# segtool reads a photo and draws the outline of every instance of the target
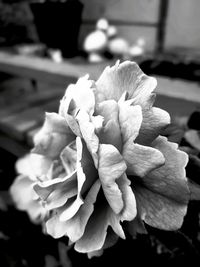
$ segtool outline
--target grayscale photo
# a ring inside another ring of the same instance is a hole
[[[153,266],[158,267],[199,266],[200,262],[200,0],[0,0],[0,267],[98,267],[102,266],[125,267]]]

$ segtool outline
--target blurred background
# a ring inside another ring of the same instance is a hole
[[[59,0],[34,1],[28,0],[0,0],[0,156],[0,246],[2,255],[0,259],[0,266],[44,266],[48,267],[69,266],[80,266],[80,262],[86,266],[100,266],[112,257],[114,264],[120,265],[127,258],[132,266],[133,261],[131,253],[132,249],[136,252],[135,259],[142,263],[151,262],[154,266],[167,264],[183,265],[193,263],[194,267],[200,259],[200,228],[199,224],[200,212],[200,204],[195,202],[190,209],[181,233],[165,233],[149,229],[150,233],[149,237],[139,237],[137,241],[119,242],[116,248],[112,249],[100,258],[89,260],[84,255],[79,255],[72,251],[63,255],[66,243],[62,240],[56,241],[42,234],[40,227],[32,224],[25,213],[15,210],[8,195],[8,189],[16,175],[15,166],[16,160],[27,153],[33,145],[33,137],[43,123],[45,111],[57,111],[60,100],[69,84],[89,72],[91,79],[97,79],[106,65],[114,65],[117,59],[136,61],[146,74],[156,77],[158,81],[156,106],[160,107],[168,111],[171,115],[172,123],[165,133],[171,140],[190,148],[198,159],[189,162],[186,173],[199,183],[200,175],[200,71],[200,0]],[[114,260],[112,254],[122,250],[124,257],[120,253]]]

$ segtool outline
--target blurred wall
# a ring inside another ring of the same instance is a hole
[[[84,4],[83,21],[80,33],[80,44],[87,33],[93,31],[95,26],[95,22],[100,18],[103,17],[107,18],[110,24],[116,25],[119,31],[120,36],[126,38],[132,45],[137,38],[143,36],[146,40],[148,50],[152,50],[155,48],[156,34],[156,27],[158,19],[159,0],[91,0],[82,0],[83,4]]]
[[[169,0],[169,6],[167,22],[166,33],[165,44],[165,48],[169,48],[173,46],[179,46],[179,47],[200,49],[200,0]]]

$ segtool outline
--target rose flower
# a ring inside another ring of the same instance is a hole
[[[156,79],[145,75],[135,62],[126,61],[111,67],[107,67],[96,82],[89,79],[88,75],[79,79],[76,84],[69,85],[61,102],[58,113],[47,113],[44,125],[34,139],[34,147],[31,153],[40,154],[42,159],[46,161],[45,166],[41,163],[37,171],[41,175],[35,175],[32,184],[32,188],[38,197],[38,204],[45,208],[47,212],[43,220],[45,221],[46,232],[56,238],[67,236],[70,243],[74,243],[74,250],[92,255],[100,254],[103,249],[114,244],[118,237],[125,239],[126,230],[133,234],[140,232],[145,232],[145,223],[156,228],[167,230],[175,230],[181,227],[187,208],[189,197],[189,191],[185,171],[188,158],[186,154],[178,149],[178,145],[170,142],[161,134],[163,130],[170,122],[169,114],[164,110],[154,107],[155,95],[154,90],[157,84]],[[17,205],[25,200],[21,197],[15,199],[14,192],[17,196],[17,189],[11,191]],[[31,206],[26,205],[25,209],[31,213]],[[11,188],[16,186],[17,179]]]

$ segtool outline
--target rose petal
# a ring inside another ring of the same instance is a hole
[[[174,143],[167,141],[167,138],[159,136],[152,144],[153,147],[161,151],[165,158],[165,164],[159,168],[154,170],[146,175],[143,179],[143,184],[149,189],[162,195],[181,203],[187,203],[189,198],[189,192],[185,170],[185,167],[188,161],[188,157],[187,154],[179,150],[178,149],[178,145]]]
[[[98,136],[101,144],[110,144],[114,146],[118,149],[119,152],[121,152],[122,148],[122,141],[120,128],[118,123],[114,121],[110,120],[104,127],[101,131]]]
[[[125,142],[130,142],[132,143],[138,135],[142,121],[142,111],[140,106],[130,106],[125,102],[119,105],[119,119],[122,135],[123,140],[123,144],[127,143]]]
[[[66,227],[65,223],[67,222],[61,222],[59,219],[59,214],[53,214],[51,218],[46,222],[46,230],[48,234],[52,236],[52,237],[56,239],[59,238],[63,237],[66,233]]]
[[[130,221],[134,219],[135,218],[137,213],[136,204],[136,200],[133,192],[130,185],[131,184],[129,179],[127,178],[126,174],[123,174],[121,178],[118,181],[118,185],[122,193],[123,200],[124,206],[121,213],[120,214],[120,220],[122,221],[127,220],[125,221]]]
[[[15,165],[17,173],[22,174],[29,177],[31,180],[36,181],[38,177],[39,178],[47,173],[51,166],[52,162],[52,160],[48,158],[38,154],[30,153],[21,158],[17,160],[16,165]]]
[[[127,225],[127,229],[131,236],[134,238],[138,235],[136,234],[147,234],[147,231],[145,227],[144,223],[141,219],[141,217],[137,212],[137,216],[134,219],[134,220],[128,222]]]
[[[91,122],[93,123],[95,130],[96,133],[99,133],[101,130],[103,126],[104,118],[102,116],[98,115],[96,116],[91,116]]]
[[[164,164],[165,160],[165,159],[162,153],[158,150],[154,148],[132,143],[127,142],[124,146],[123,148],[123,152],[122,154],[127,165],[127,174],[129,175],[133,175],[141,177],[144,177],[146,174],[154,169],[159,167]]]
[[[112,228],[115,233],[120,237],[123,239],[125,239],[125,235],[122,227],[120,223],[120,221],[121,219],[119,215],[116,215],[112,210],[109,215],[109,224]]]
[[[149,145],[161,132],[166,127],[170,124],[170,118],[169,113],[159,108],[154,107],[149,110],[143,110],[143,119],[138,137],[136,138],[135,142],[144,145]]]
[[[59,219],[60,214],[53,215],[52,218],[49,219],[46,224],[47,229],[47,233],[54,237],[55,238],[59,238],[65,235],[67,235],[70,239],[73,242],[77,241],[83,234],[88,220],[94,209],[93,205],[96,200],[96,198],[100,188],[100,182],[97,180],[88,193],[84,202],[84,203],[73,217],[67,221],[62,222]]]
[[[174,142],[180,144],[183,138],[185,131],[184,126],[181,126],[176,123],[176,121],[174,122],[169,124],[161,133],[161,135],[167,137],[168,140],[172,142]]]
[[[46,213],[46,211],[38,201],[37,198],[38,198],[36,194],[33,189],[33,181],[31,181],[28,176],[19,175],[14,181],[9,190],[9,192],[16,206],[19,210],[26,211],[28,214],[31,220],[35,222],[40,221],[40,219],[44,217]]]
[[[116,101],[112,100],[108,100],[100,103],[99,104],[96,109],[96,113],[104,117],[104,123],[106,123],[110,120],[118,121],[118,116],[119,112],[118,103]]]
[[[63,148],[67,145],[72,141],[74,140],[74,136],[72,132],[68,126],[66,122],[62,117],[55,113],[46,113],[46,116],[44,124],[40,131],[34,136],[34,142],[35,146],[32,151],[32,152],[44,155],[51,158],[55,158],[58,157]]]
[[[42,182],[39,182],[34,185],[34,189],[35,191],[41,199],[45,202],[47,206],[51,204],[54,205],[54,200],[59,201],[59,196],[60,198],[61,204],[65,196],[66,200],[73,195],[77,187],[77,176],[76,172],[73,172],[73,173],[63,178],[55,178],[55,179]],[[54,194],[51,196],[52,192]],[[64,197],[63,195],[64,192]]]
[[[156,78],[149,77],[143,73],[139,66],[134,62],[126,61],[120,64],[117,62],[115,66],[105,68],[105,69],[97,81],[96,84],[97,89],[96,94],[96,98],[99,103],[98,95],[101,95],[101,100],[104,98],[104,100],[114,99],[114,100],[118,101],[123,93],[127,91],[129,95],[129,98],[135,98],[135,104],[145,105],[149,98],[152,92],[155,88],[157,84]]]
[[[73,90],[75,90],[75,84],[70,84],[67,88],[63,97],[60,101],[59,111],[58,114],[64,118],[66,118],[67,113],[68,114],[70,114],[76,109],[76,105],[74,101],[72,96],[73,94]],[[73,104],[73,108],[72,106]]]
[[[121,132],[119,124],[119,108],[117,102],[113,100],[107,100],[99,104],[96,112],[102,116],[103,116],[104,120],[104,127],[99,133],[99,135],[100,143],[105,144],[111,144],[115,146],[120,152],[122,147]]]
[[[88,222],[83,235],[76,243],[74,247],[76,251],[84,253],[87,253],[98,250],[102,248],[106,238],[107,230],[109,223],[108,218],[107,211],[106,207],[100,210],[95,208],[94,212],[93,213]]]
[[[81,197],[79,195],[73,202],[73,203],[68,206],[69,205],[63,206],[63,207],[62,211],[63,210],[60,214],[59,219],[61,222],[64,222],[72,218],[77,212],[83,203],[84,203]]]
[[[73,133],[77,136],[82,137],[79,126],[74,116],[67,114],[65,116],[66,121],[70,128]]]
[[[60,158],[62,162],[62,163],[67,175],[68,175],[74,171],[76,167],[77,153],[76,149],[73,146],[72,148],[72,144],[74,144],[74,141],[73,143],[65,147],[61,153]]]
[[[99,250],[98,250],[87,253],[89,259],[90,259],[94,257],[99,257],[103,255],[103,249]]]
[[[84,203],[82,199],[81,192],[83,185],[86,179],[86,177],[83,171],[82,165],[81,163],[83,148],[83,147],[80,136],[76,138],[77,156],[77,165],[76,169],[77,173],[77,178],[78,184],[76,200],[67,208],[61,213],[59,218],[61,222],[62,221],[66,221],[73,217],[76,213],[82,204]]]
[[[167,230],[175,230],[179,229],[182,225],[184,217],[187,211],[187,204],[182,204],[178,202],[155,193],[145,188],[146,187],[135,186],[134,191],[136,197],[137,203],[137,207],[142,220],[146,223],[153,227],[160,229]]]
[[[69,199],[75,196],[76,196],[77,192],[77,188],[74,186],[72,186],[72,182],[71,184],[68,184],[67,191],[65,187],[64,188],[60,188],[55,190],[51,193],[50,194],[43,203],[44,207],[48,210],[52,210],[63,206],[67,201]]]
[[[109,204],[114,211],[115,213],[119,213],[122,209],[123,207],[123,203],[122,194],[116,182],[116,180],[120,178],[125,171],[126,169],[126,165],[121,155],[117,149],[112,145],[105,144],[101,144],[99,147],[99,166],[98,170],[99,174],[99,178],[101,181],[104,193],[107,200]]]
[[[96,257],[103,255],[104,249],[110,248],[111,247],[116,244],[119,238],[119,236],[115,234],[112,230],[113,229],[108,229],[106,239],[104,244],[102,248],[102,249],[95,251],[94,251],[87,253],[89,259],[90,259],[95,256],[98,256]]]
[[[68,111],[71,99],[73,99],[75,104],[76,108],[85,110],[88,114],[92,115],[94,113],[95,99],[94,94],[92,89],[93,81],[89,80],[88,81],[89,75],[86,75],[78,79],[77,83],[75,84],[70,85],[66,90],[66,91],[65,95],[61,101],[59,112],[60,114],[64,114],[64,118]]]
[[[83,235],[76,243],[75,246],[75,250],[79,252],[86,253],[99,250],[102,248],[105,242],[107,233],[107,229],[110,224],[114,231],[120,234],[122,238],[125,238],[124,233],[118,219],[110,208],[105,206],[106,207],[100,208],[95,208],[94,212],[90,218]]]
[[[96,167],[97,167],[98,162],[98,158],[97,153],[99,145],[99,140],[96,134],[95,133],[95,128],[91,121],[90,120],[89,116],[85,111],[81,110],[80,110],[76,117],[77,120],[79,124],[81,133],[86,144],[92,156]]]
[[[66,233],[72,242],[76,242],[79,238],[80,239],[83,234],[87,223],[91,215],[94,210],[94,204],[96,200],[97,196],[98,193],[100,188],[100,183],[98,179],[91,188],[88,193],[84,201],[84,203],[80,208],[76,215],[75,216],[66,222],[66,226],[67,230]]]

